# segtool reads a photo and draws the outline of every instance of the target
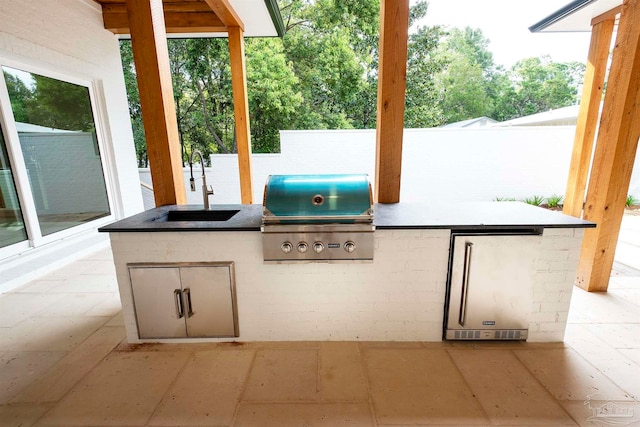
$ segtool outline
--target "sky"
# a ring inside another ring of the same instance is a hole
[[[530,33],[529,27],[571,2],[570,0],[428,0],[429,5],[427,15],[419,24],[426,25],[442,25],[463,28],[467,26],[481,29],[485,37],[490,40],[489,49],[493,54],[495,63],[509,68],[518,61],[525,58],[548,55],[556,62],[578,61],[584,63],[586,62],[590,38],[590,33]],[[411,0],[412,5],[416,0]]]

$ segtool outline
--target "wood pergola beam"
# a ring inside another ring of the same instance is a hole
[[[398,203],[400,198],[400,190],[405,99],[409,9],[409,0],[381,0],[377,109],[375,200],[381,203]]]
[[[633,0],[625,0],[622,8],[608,83],[585,204],[584,219],[597,223],[597,228],[585,230],[580,261],[578,266],[577,285],[589,291],[607,291],[614,258],[615,252],[640,133],[640,41],[640,2]]]
[[[226,27],[237,27],[244,31],[244,25],[241,19],[237,13],[228,0],[205,0],[206,3],[211,9],[220,19]]]
[[[164,11],[165,31],[169,33],[221,32],[226,32],[227,28],[218,17],[215,13],[208,9],[206,4],[201,4],[207,8],[201,11],[191,10],[182,10]],[[129,18],[125,5],[103,5],[103,16],[104,28],[116,34],[131,34]],[[174,4],[174,9],[178,6]]]
[[[615,22],[615,14],[606,20],[601,20],[593,26],[591,39],[577,123],[568,181],[564,201],[563,213],[579,218],[582,216],[583,205],[588,176],[590,169],[596,130],[602,96],[610,46]]]
[[[237,147],[241,193],[241,202],[244,204],[253,204],[251,155],[251,141],[249,115],[248,100],[244,46],[243,30],[238,27],[228,27],[228,35],[231,69],[233,100],[234,100],[235,134]]]
[[[136,67],[142,114],[154,192],[156,206],[186,204],[186,197],[175,107],[172,86],[162,0],[125,0],[129,18],[133,54]]]

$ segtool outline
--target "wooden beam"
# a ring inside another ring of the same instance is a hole
[[[241,200],[243,204],[253,204],[252,179],[251,154],[251,142],[248,101],[244,45],[243,30],[238,27],[228,27],[228,35],[231,69],[233,98],[234,102],[235,132],[237,146],[241,193]]]
[[[207,32],[227,32],[226,27],[218,17],[211,10],[198,12],[193,11],[185,12],[164,12],[165,30],[168,33],[184,33]],[[106,5],[103,8],[103,16],[104,28],[116,34],[130,34],[129,16],[124,8],[113,5]]]
[[[381,0],[377,107],[375,199],[381,203],[398,203],[400,196],[400,189],[405,98],[409,8],[409,0]]]
[[[186,204],[186,198],[183,171],[171,77],[163,11],[161,0],[126,0],[131,32],[132,47],[140,96],[140,101],[156,205]]]
[[[602,97],[609,52],[615,20],[615,16],[607,20],[601,21],[593,27],[578,117],[568,181],[566,190],[563,210],[565,214],[580,218],[582,214],[586,185],[592,157],[594,140]]]
[[[211,9],[221,20],[227,27],[239,27],[244,33],[244,25],[242,21],[237,13],[228,0],[204,0]]]
[[[599,23],[604,21],[613,20],[615,21],[616,17],[620,14],[622,7],[623,6],[617,6],[608,11],[601,14],[597,16],[592,19],[591,24],[592,27]]]
[[[637,147],[640,134],[640,46],[640,2],[633,0],[625,0],[623,4],[608,82],[589,184],[583,218],[597,223],[597,229],[586,229],[578,269],[577,284],[588,291],[607,291],[612,267]]]

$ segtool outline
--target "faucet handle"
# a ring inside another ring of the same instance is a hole
[[[208,195],[214,195],[214,190],[212,186],[213,185],[207,185],[207,187],[206,191]]]

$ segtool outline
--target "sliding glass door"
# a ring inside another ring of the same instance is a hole
[[[41,239],[110,215],[111,213],[102,159],[97,137],[89,87],[2,65],[1,77],[4,81],[7,95],[0,98],[8,100],[10,105],[1,105],[5,112],[10,111],[13,121],[9,127],[11,132],[2,141],[2,153],[0,159],[0,224],[1,230],[0,247],[29,239],[35,247]],[[9,153],[13,153],[14,164],[9,164]]]
[[[27,240],[27,235],[18,197],[16,189],[15,182],[6,146],[3,135],[3,129],[0,127],[0,248],[6,247],[13,244]]]

